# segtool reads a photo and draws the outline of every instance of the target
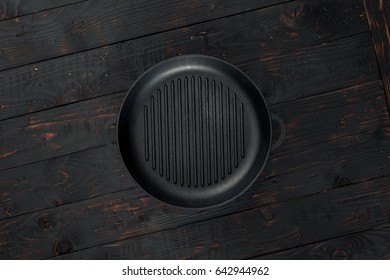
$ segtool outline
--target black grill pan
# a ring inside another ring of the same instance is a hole
[[[182,207],[203,208],[218,205],[233,199],[248,188],[259,175],[267,160],[271,148],[272,134],[271,116],[263,96],[252,81],[236,67],[226,62],[212,57],[200,55],[186,55],[163,61],[147,71],[137,80],[129,91],[121,108],[117,122],[117,135],[120,154],[129,171],[140,186],[153,196],[167,203]],[[279,138],[278,145],[284,140]]]

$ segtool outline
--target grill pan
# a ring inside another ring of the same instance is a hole
[[[284,127],[280,118],[271,116],[263,96],[253,82],[235,66],[216,58],[202,55],[185,55],[166,60],[156,65],[147,71],[134,83],[124,100],[117,121],[117,139],[120,154],[128,170],[139,185],[151,195],[169,204],[192,208],[204,208],[219,205],[233,199],[246,190],[260,174],[266,162],[271,149],[280,145],[283,141]],[[276,120],[281,128],[280,138],[272,146],[272,119]]]

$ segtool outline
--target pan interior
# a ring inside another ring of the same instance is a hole
[[[118,142],[122,157],[129,171],[141,187],[158,199],[174,205],[193,208],[202,208],[221,204],[235,197],[246,189],[260,173],[268,156],[271,140],[271,130],[269,113],[263,97],[251,80],[237,68],[218,59],[197,55],[190,55],[167,60],[153,67],[137,80],[126,97],[120,112],[118,123]]]

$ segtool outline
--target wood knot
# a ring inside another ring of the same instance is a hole
[[[3,209],[6,216],[8,217],[12,216],[12,215],[9,208],[7,207]]]
[[[349,178],[343,177],[344,178],[340,178],[338,182],[338,187],[341,187],[351,184],[351,182]]]
[[[342,127],[346,126],[346,122],[345,118],[341,118],[340,120],[340,124]]]
[[[282,128],[278,121],[274,119],[272,119],[272,144],[275,144],[277,141],[282,135]]]
[[[274,220],[274,217],[270,209],[268,208],[270,207],[263,207],[262,209],[261,207],[261,211],[262,217],[268,222],[272,222],[270,221]]]
[[[141,213],[138,217],[138,220],[141,222],[149,222],[151,219],[149,217],[142,213],[142,215]]]
[[[56,207],[61,206],[65,204],[65,201],[61,199],[57,199],[59,200],[56,200],[53,202]]]
[[[219,9],[217,5],[215,3],[211,3],[210,6],[210,10],[213,12],[217,11]]]
[[[44,216],[37,218],[37,222],[40,228],[44,229],[53,228],[55,227],[55,222],[48,218],[49,217]]]
[[[338,259],[345,260],[349,258],[349,256],[348,252],[342,249],[337,249],[333,251],[332,250],[331,255],[332,259]]]
[[[384,134],[388,137],[390,137],[390,127],[385,127],[384,130]]]
[[[54,246],[55,250],[55,251],[58,255],[67,254],[65,253],[70,253],[72,250],[72,245],[69,241],[65,240],[64,241],[60,241],[56,242]]]
[[[301,3],[299,5],[295,5],[295,6],[291,5],[287,6],[287,7],[283,13],[280,18],[282,24],[287,27],[287,28],[296,30],[298,25],[302,24],[301,21],[302,19],[305,15],[305,11],[306,7],[305,4]]]

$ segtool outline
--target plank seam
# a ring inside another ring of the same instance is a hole
[[[61,5],[54,7],[41,10],[27,13],[24,14],[11,17],[3,18],[5,19],[0,19],[0,22],[4,22],[9,20],[13,20],[16,18],[24,17],[33,15],[39,13],[48,11],[56,9],[62,8],[73,5],[78,4],[85,2],[87,2],[90,0],[82,0],[75,2]]]
[[[385,1],[381,0],[363,0],[364,4],[366,13],[369,27],[371,31],[371,42],[375,51],[375,54],[378,66],[378,70],[384,86],[385,92],[385,96],[387,101],[388,111],[390,111],[390,88],[387,82],[390,82],[390,74],[383,68],[390,67],[386,62],[382,63],[379,57],[381,52],[387,49],[390,49],[390,34],[384,34],[388,37],[388,41],[380,40],[379,36],[380,30],[379,25],[385,25],[386,30],[389,31],[389,19],[386,14],[384,6],[386,5]],[[381,5],[382,2],[382,8],[383,10],[381,15],[383,22],[378,22],[374,15],[377,5]],[[377,46],[378,44],[382,44],[382,46]]]
[[[194,222],[188,221],[188,223],[185,223],[178,226],[168,227],[162,230],[158,230],[140,234],[139,235],[135,235],[129,238],[118,239],[111,242],[107,242],[88,247],[70,252],[62,255],[66,255],[71,254],[82,251],[88,250],[96,247],[100,247],[122,242],[143,236],[172,230],[187,226],[191,224],[196,224],[221,218],[239,214],[252,211],[256,209],[262,208],[267,206],[280,204],[289,202],[294,201],[298,201],[324,193],[329,192],[337,191],[341,188],[331,189],[325,190],[311,194],[290,199],[279,201],[277,203],[265,204],[254,207],[249,208],[241,211],[229,213],[204,219],[199,221]],[[370,179],[364,182],[369,182],[384,178],[390,178],[390,176],[379,177]],[[390,223],[387,220],[386,222],[375,224],[374,227]],[[209,211],[210,213],[218,211],[224,207]],[[52,259],[58,256],[51,256],[43,259]],[[350,184],[349,187],[360,184],[361,183]],[[312,243],[321,242],[319,241],[315,241]],[[179,219],[175,221],[181,221]],[[336,238],[333,237],[329,239]]]
[[[276,250],[276,251],[264,254],[257,255],[252,257],[245,258],[245,260],[255,259],[255,258],[259,257],[268,256],[282,252],[283,252],[300,248],[302,248],[309,245],[313,245],[317,243],[329,241],[340,238],[362,233],[369,232],[375,230],[387,228],[390,228],[390,224],[387,222],[383,222],[385,223],[380,223],[373,227],[366,229],[338,236],[328,238],[315,241],[306,243],[301,245],[290,247],[280,250]]]
[[[64,104],[61,104],[53,107],[41,109],[32,112],[24,113],[17,115],[0,119],[0,122],[8,120],[19,117],[31,115],[37,113],[62,107],[68,105],[77,104],[77,103],[96,99],[102,97],[106,97],[110,95],[114,95],[114,94],[127,92],[127,90],[119,90],[121,91],[116,91],[102,94],[98,96],[82,99]],[[295,52],[300,51],[300,50],[313,47],[324,44],[336,42],[344,39],[361,36],[361,35],[370,33],[370,31],[361,32],[347,36],[328,41],[325,43],[320,43],[301,47],[287,51],[284,53]],[[316,96],[330,92],[336,91],[345,88],[339,88],[329,91],[323,92],[313,95],[285,101],[281,101],[273,104],[272,105],[280,104],[284,104],[293,101]],[[240,62],[241,64],[250,62],[258,60],[260,57],[255,58],[251,59]],[[77,53],[73,54],[69,54],[68,56],[78,54]],[[25,66],[19,66],[14,69],[21,67]],[[62,58],[61,56],[57,58]],[[378,71],[380,73],[379,68]],[[67,55],[63,56],[64,57]],[[129,87],[130,89],[130,84]]]
[[[109,47],[118,44],[123,43],[145,38],[156,35],[177,30],[211,22],[217,21],[223,19],[245,14],[280,5],[284,5],[290,2],[297,1],[295,0],[287,1],[250,10],[231,14],[199,22],[197,22],[160,31],[149,33],[144,35],[138,36],[124,40],[117,41],[107,44],[85,49],[80,51],[72,52],[63,55],[55,56],[49,58],[31,62],[12,67],[5,68],[0,70],[0,75],[1,72],[31,65],[44,62],[55,59],[90,51],[95,50],[101,48]]]

